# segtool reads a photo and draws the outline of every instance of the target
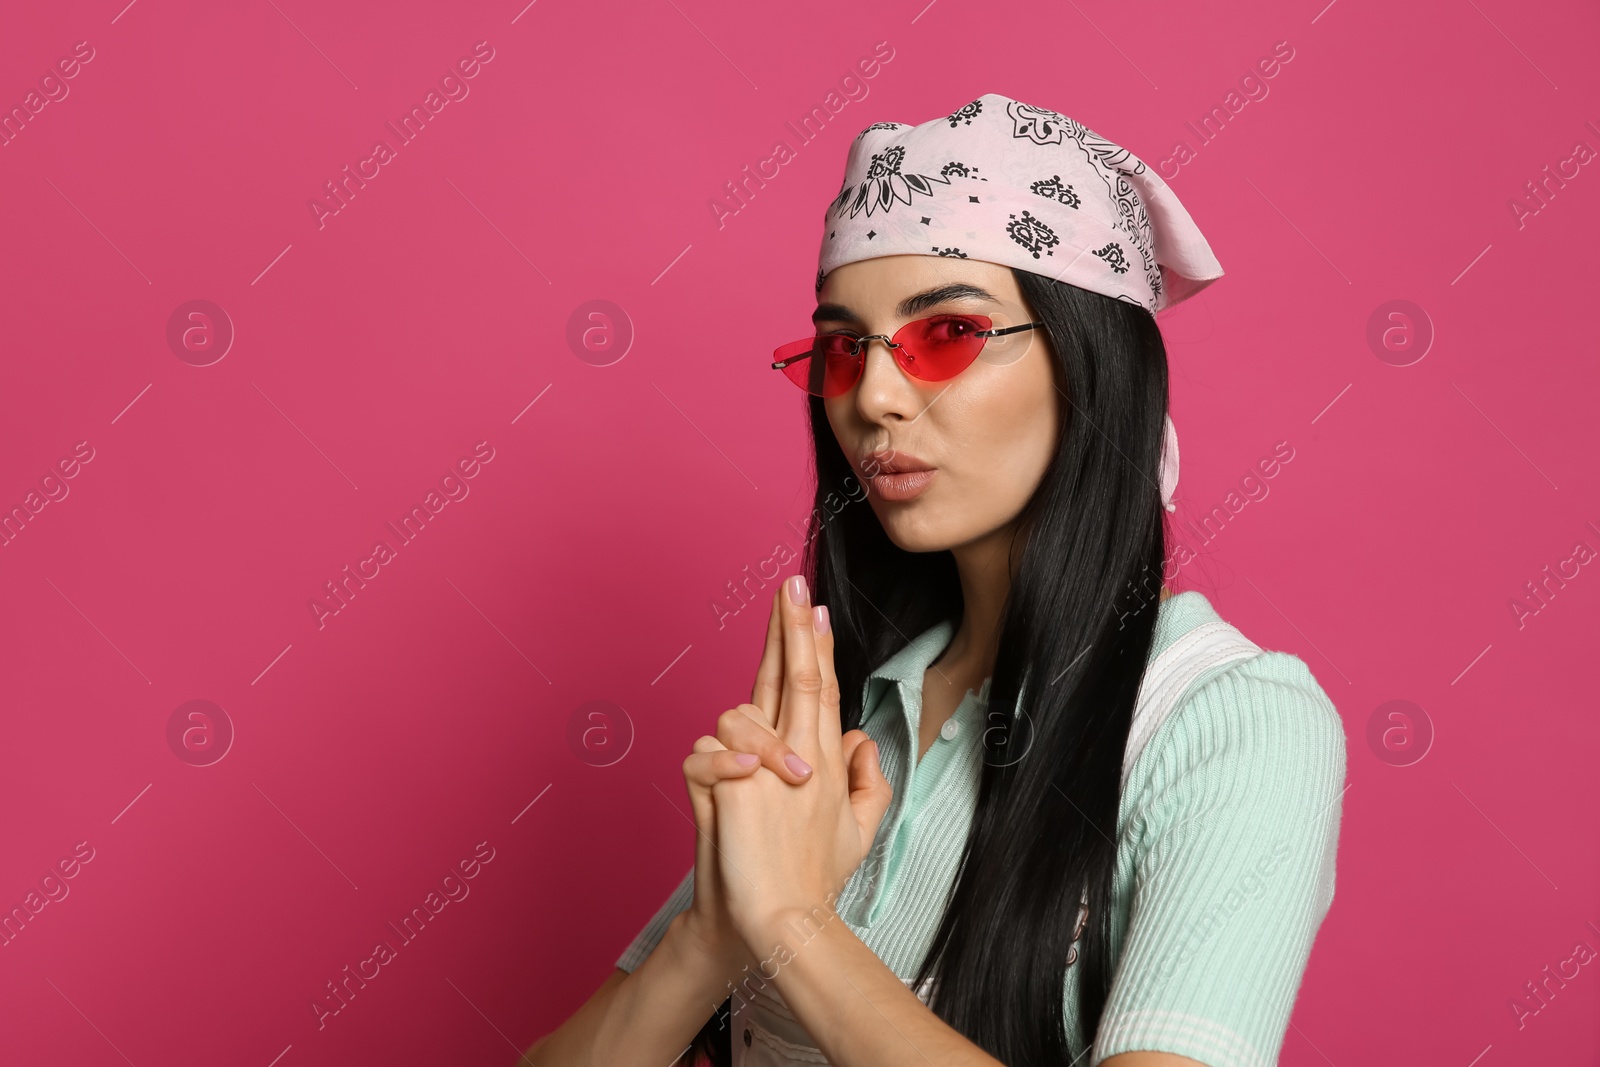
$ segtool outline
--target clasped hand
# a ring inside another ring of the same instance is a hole
[[[811,607],[803,577],[786,579],[774,598],[766,644],[750,701],[720,715],[715,736],[701,736],[682,766],[698,829],[693,902],[685,917],[692,934],[730,971],[771,951],[781,923],[801,915],[830,915],[839,892],[866,856],[893,793],[878,764],[877,745],[861,730],[841,732],[840,691],[833,664],[833,637],[825,609]]]

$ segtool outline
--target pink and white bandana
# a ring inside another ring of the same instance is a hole
[[[889,255],[915,254],[977,259],[1023,269],[1145,307],[1153,314],[1192,296],[1224,274],[1208,243],[1168,185],[1137,156],[1062,114],[989,92],[949,115],[916,125],[882,121],[864,128],[850,146],[841,191],[826,210],[816,286],[819,293],[826,273],[843,263]],[[1177,479],[1177,441],[1170,418],[1166,422],[1161,475],[1163,504],[1170,512]]]

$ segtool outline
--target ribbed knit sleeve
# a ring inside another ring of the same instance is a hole
[[[677,888],[665,901],[616,962],[617,967],[631,974],[654,949],[664,936],[670,923],[679,913],[688,909],[693,899],[693,868],[691,868]]]
[[[1269,1067],[1276,1062],[1314,937],[1332,901],[1346,756],[1343,726],[1333,705],[1298,656],[1267,652],[1223,670],[1198,686],[1158,730],[1132,770],[1122,808],[1122,835],[1130,835],[1135,847],[1119,851],[1118,885],[1126,887],[1117,907],[1129,916],[1112,988],[1097,1034],[1090,1067],[1117,1053],[1142,1050],[1181,1054],[1213,1067]]]

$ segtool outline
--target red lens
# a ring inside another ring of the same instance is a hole
[[[988,340],[980,334],[991,329],[991,319],[981,315],[939,315],[905,324],[895,333],[893,353],[900,366],[909,374],[922,381],[942,381],[956,376],[975,360]],[[858,338],[843,334],[825,334],[792,342],[775,349],[774,362],[789,362],[781,369],[792,382],[812,395],[829,398],[846,392],[859,381],[864,357],[850,354]]]
[[[955,376],[968,367],[978,356],[987,340],[981,333],[990,329],[991,319],[980,315],[940,315],[906,324],[895,335],[894,340],[904,346],[896,352],[908,373],[924,381],[942,381]]]
[[[835,333],[798,340],[775,349],[775,362],[794,360],[782,368],[784,374],[799,387],[816,396],[832,397],[847,391],[854,385],[859,376],[862,362],[861,357],[850,355],[855,338]]]

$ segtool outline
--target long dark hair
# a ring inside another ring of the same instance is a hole
[[[954,888],[915,982],[936,976],[930,1004],[938,1016],[1004,1064],[1068,1063],[1070,1045],[1092,1042],[1111,986],[1110,918],[1123,752],[1157,614],[1166,549],[1158,469],[1168,388],[1165,346],[1155,320],[1145,307],[1014,268],[1021,293],[1047,335],[1062,418],[1055,455],[1020,516],[1012,550],[1016,574],[1002,612],[977,802]],[[913,636],[942,620],[959,621],[964,601],[951,552],[911,553],[894,545],[869,507],[835,504],[856,476],[830,429],[822,399],[812,397],[810,409],[817,478],[816,502],[802,562],[816,601],[830,607],[844,729],[859,727],[864,679]],[[1079,1034],[1066,1034],[1062,995],[1068,966],[1078,966]]]

